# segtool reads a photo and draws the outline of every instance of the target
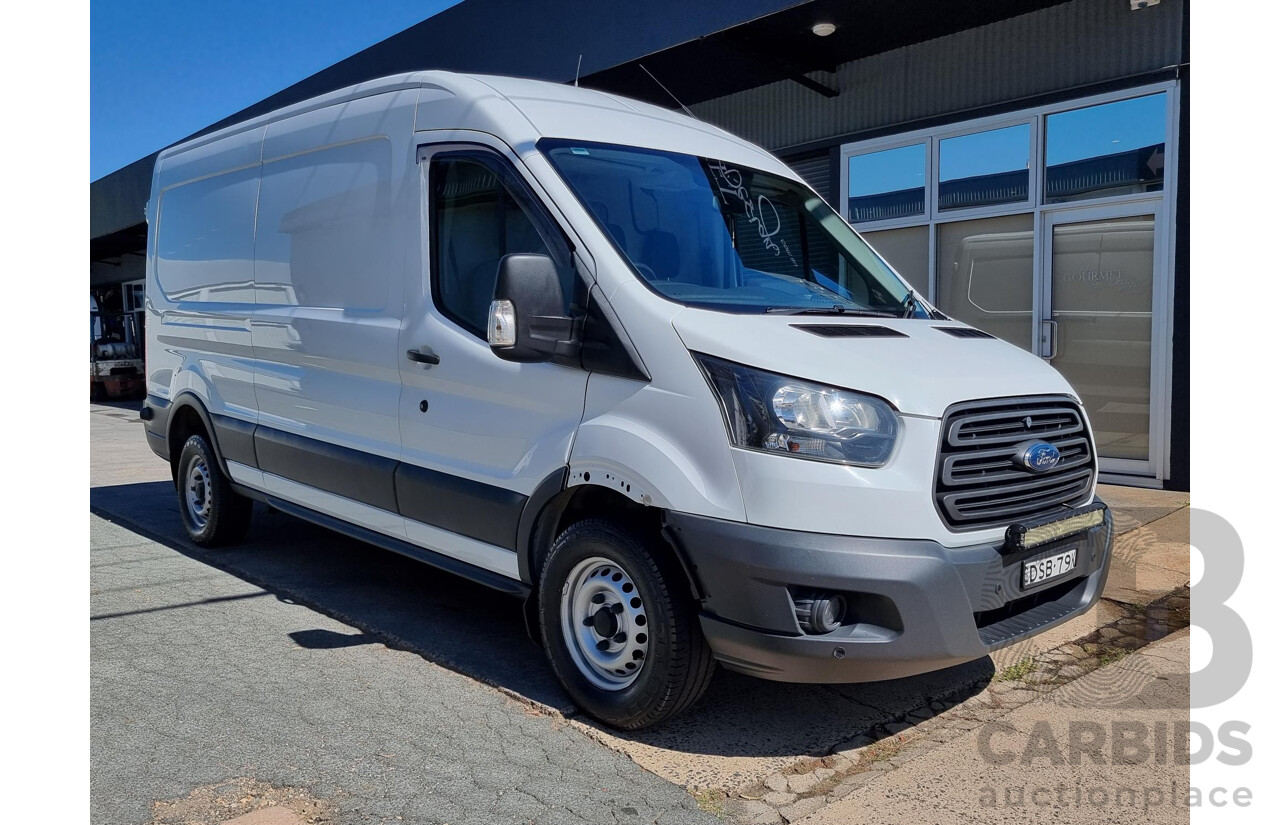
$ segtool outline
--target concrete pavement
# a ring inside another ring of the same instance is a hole
[[[463,646],[485,651],[485,630],[497,624],[503,631],[488,657],[517,649],[533,693],[546,693],[540,651],[522,637],[518,605],[489,605],[482,590],[461,588],[456,580],[422,587],[425,568],[259,510],[258,541],[222,555],[197,549],[181,540],[165,465],[136,449],[142,430],[133,420],[95,411],[91,529],[91,808],[93,823],[220,823],[269,804],[313,822],[372,823],[712,823],[683,789],[661,780],[546,713],[409,650],[397,649],[392,635],[376,635],[298,603],[290,588],[329,595],[340,609],[392,600],[411,615],[397,629],[428,634],[427,646],[446,657]],[[457,610],[463,615],[422,630],[436,615]],[[400,578],[400,587],[379,588],[382,578]],[[229,571],[239,561],[252,572],[242,575]],[[415,615],[413,602],[435,603]],[[513,675],[508,662],[493,672]],[[343,567],[332,558],[351,555]]]
[[[1113,664],[1094,671],[1042,701],[1030,702],[902,764],[871,772],[872,779],[843,798],[798,821],[803,825],[887,825],[967,822],[976,825],[1037,822],[1072,823],[1187,823],[1189,766],[1179,763],[1175,720],[1189,718],[1189,630],[1182,630]],[[1128,699],[1114,706],[1090,700],[1108,694],[1117,683],[1132,682],[1140,688]]]
[[[316,805],[339,804],[343,821],[394,821],[394,800],[408,789],[389,773],[362,777],[358,794],[341,769],[295,757],[288,767],[265,755],[267,743],[210,747],[227,771],[198,770],[183,787],[184,770],[208,764],[198,736],[179,747],[161,747],[147,731],[185,731],[162,718],[174,703],[190,713],[233,718],[239,694],[218,698],[229,688],[219,669],[197,668],[187,661],[198,653],[185,645],[164,649],[169,639],[195,634],[215,658],[239,656],[265,690],[260,707],[287,720],[271,730],[285,744],[306,740],[306,755],[334,747],[315,727],[321,696],[351,691],[353,674],[371,667],[370,651],[397,659],[394,681],[425,684],[418,671],[443,679],[445,695],[481,693],[527,720],[513,736],[538,738],[547,725],[578,758],[618,766],[617,787],[643,788],[647,806],[593,795],[562,767],[558,781],[592,803],[584,818],[633,809],[637,821],[694,819],[701,814],[681,788],[695,791],[705,808],[735,815],[731,804],[784,772],[806,778],[850,742],[892,728],[914,729],[919,718],[984,700],[994,681],[1024,659],[1083,636],[1189,580],[1185,495],[1104,487],[1123,534],[1105,600],[1092,612],[1033,640],[983,660],[912,679],[869,685],[801,686],[766,682],[720,671],[705,699],[687,714],[658,729],[622,737],[579,716],[552,677],[541,651],[526,638],[518,604],[454,577],[259,507],[247,544],[217,552],[204,551],[184,541],[167,467],[147,450],[135,410],[117,407],[92,406],[91,504],[96,515],[118,523],[95,526],[94,591],[95,614],[128,614],[94,622],[95,812],[101,799],[109,812],[177,797],[241,775],[228,769],[235,764],[267,778],[267,788],[304,790]],[[488,739],[491,720],[457,714],[458,739],[450,741],[438,722],[468,701],[415,704],[432,722],[405,732],[441,758],[452,747],[465,748],[472,727],[479,728],[477,760],[502,762]],[[99,689],[98,673],[111,673],[121,659],[120,692],[131,696],[145,683],[148,702],[130,706],[143,745],[118,747],[113,706]],[[328,666],[301,669],[313,684],[297,709],[287,681],[260,661],[283,665],[316,650]],[[270,605],[272,644],[243,644],[243,622],[266,623],[258,613]],[[159,647],[146,651],[127,649],[132,622],[161,622],[161,632],[140,631]],[[369,699],[370,738],[391,735],[394,715],[383,715]],[[136,763],[150,750],[164,754],[164,781],[149,784],[150,770]],[[436,762],[417,757],[411,776],[430,786]],[[476,807],[496,820],[465,812],[449,822],[505,821],[499,808]],[[405,811],[429,823],[430,799],[419,794]],[[344,735],[361,742],[360,716],[345,716]],[[193,676],[165,682],[143,679],[176,668]],[[378,680],[374,690],[398,703],[406,701]],[[143,673],[132,661],[145,654],[156,658]],[[538,821],[574,815],[547,807]],[[211,621],[224,632],[209,635],[195,626]],[[465,778],[446,796],[467,798]],[[497,797],[474,791],[476,803],[497,804]],[[119,547],[139,556],[98,556]],[[254,755],[254,759],[226,760],[227,752]],[[140,821],[113,813],[101,821]],[[238,737],[252,720],[240,719]],[[360,775],[354,761],[345,770]]]

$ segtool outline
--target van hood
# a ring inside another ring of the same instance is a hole
[[[1042,359],[1000,339],[988,337],[956,337],[945,329],[973,329],[953,321],[812,315],[742,315],[687,308],[673,318],[674,328],[688,349],[772,372],[880,396],[905,414],[940,418],[948,406],[961,401],[997,397],[1063,393],[1079,400],[1065,379]],[[851,334],[849,327],[876,328]]]

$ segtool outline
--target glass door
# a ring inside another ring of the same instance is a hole
[[[1150,476],[1160,475],[1158,456],[1162,455],[1160,401],[1163,395],[1156,367],[1165,358],[1152,314],[1160,297],[1155,276],[1162,264],[1162,211],[1159,203],[1140,203],[1096,209],[1046,213],[1037,351],[1066,377],[1083,400],[1095,434],[1102,473]]]

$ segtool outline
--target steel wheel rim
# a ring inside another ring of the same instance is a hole
[[[571,571],[561,592],[560,607],[562,635],[571,656],[580,673],[595,687],[609,691],[624,690],[636,681],[649,657],[650,642],[647,612],[640,593],[629,573],[614,561],[601,557],[591,557],[576,564]]]
[[[188,515],[197,531],[204,529],[208,521],[211,509],[211,480],[209,470],[203,458],[197,457],[191,464],[187,472],[185,486],[185,498]]]

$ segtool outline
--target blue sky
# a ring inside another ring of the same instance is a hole
[[[262,99],[279,90],[455,4],[458,0],[255,0],[216,0],[212,2],[176,2],[160,0],[116,0],[91,3],[91,180],[95,180]]]
[[[1162,93],[1149,96],[1055,114],[1048,117],[1045,162],[1049,166],[1131,150],[1161,143],[1165,140],[1166,98]],[[1026,168],[1030,147],[1030,127],[1021,125],[940,141],[941,179],[945,181]],[[850,159],[850,196],[855,197],[925,186],[925,146],[916,144]]]

